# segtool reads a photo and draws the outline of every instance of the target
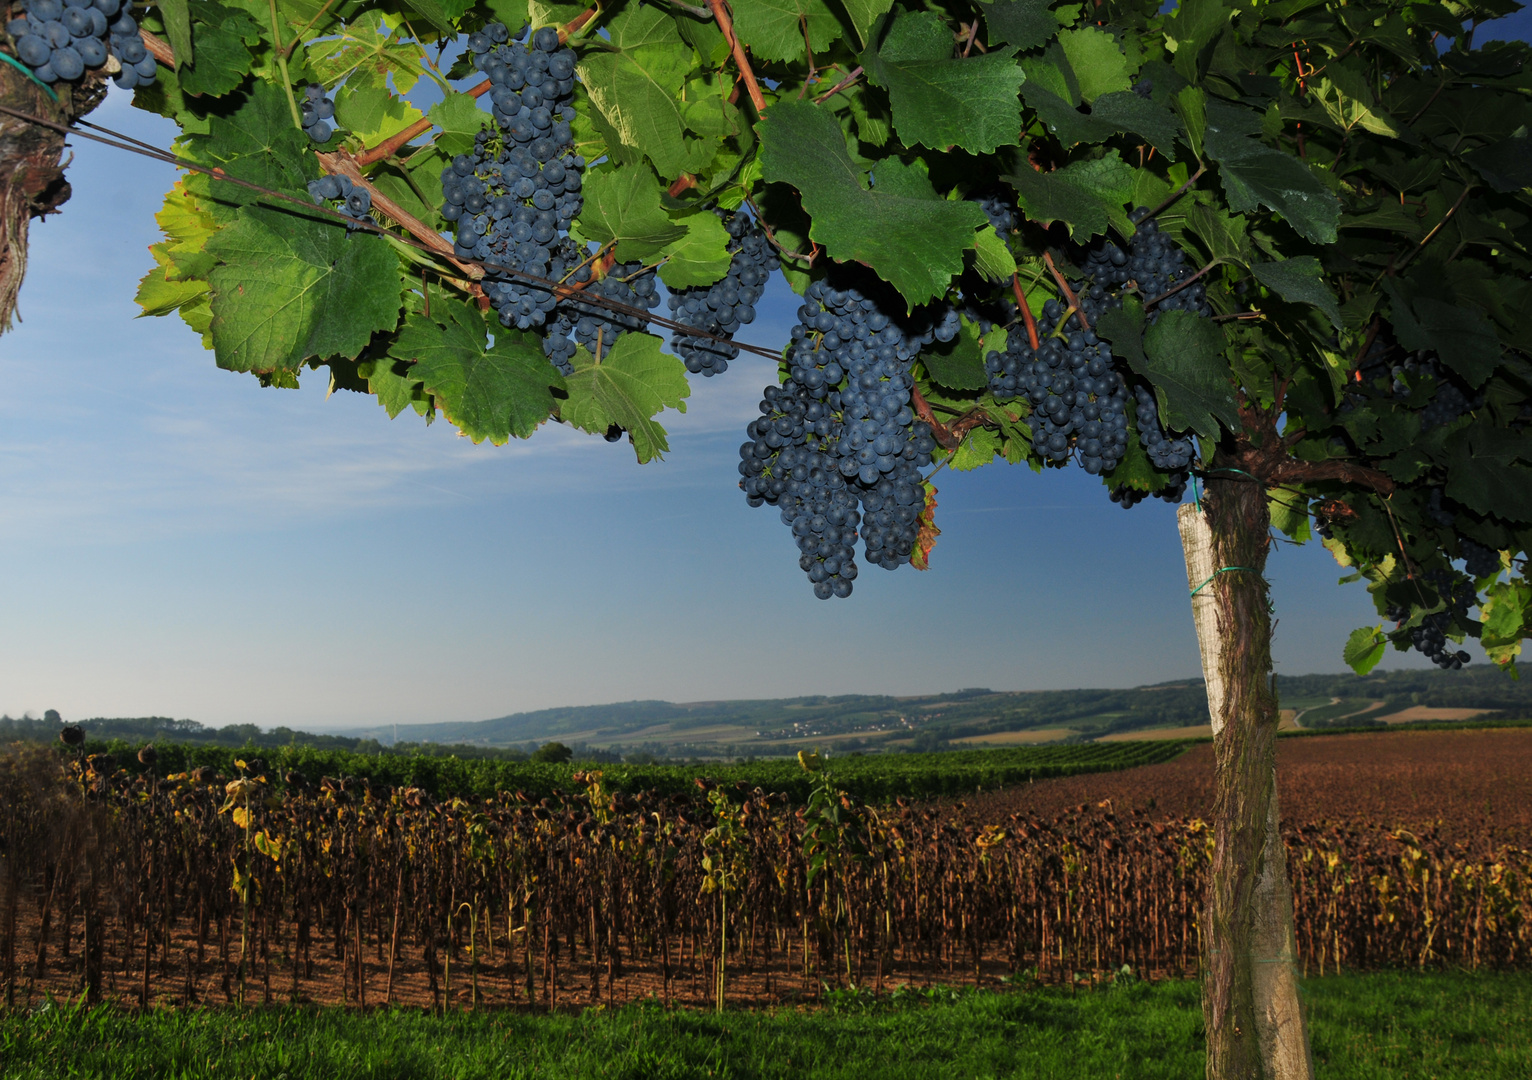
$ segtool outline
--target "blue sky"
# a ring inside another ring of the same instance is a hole
[[[748,508],[736,486],[737,447],[774,365],[743,356],[724,376],[696,381],[687,414],[665,413],[672,449],[664,462],[636,466],[630,448],[548,424],[529,442],[480,447],[408,414],[390,422],[372,398],[327,390],[321,374],[310,374],[299,391],[261,389],[253,378],[222,372],[180,319],[138,319],[133,296],[159,235],[153,217],[175,175],[167,166],[77,140],[69,176],[75,194],[59,216],[34,224],[19,327],[0,339],[0,544],[5,618],[0,623],[0,713],[58,709],[67,717],[150,715],[302,727],[479,719],[534,708],[645,698],[685,700],[847,693],[917,694],[973,686],[1019,689],[1133,685],[1200,674],[1173,508],[1155,501],[1124,512],[1079,468],[1039,475],[1005,465],[938,477],[940,538],[929,573],[864,567],[850,600],[816,601],[774,510]],[[1339,570],[1322,548],[1282,545],[1268,565],[1279,619],[1274,650],[1279,674],[1338,670],[1346,633],[1377,618],[1360,586],[1336,587]],[[116,89],[92,120],[165,146],[173,125],[138,111]],[[742,338],[775,347],[787,340],[794,305],[781,283]],[[1420,657],[1389,652],[1386,666],[1421,666]]]

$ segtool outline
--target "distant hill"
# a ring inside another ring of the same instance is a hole
[[[1206,695],[1201,679],[1114,690],[1090,689],[1021,692],[967,689],[953,693],[908,697],[854,695],[682,703],[642,701],[540,710],[475,722],[397,726],[399,740],[447,742],[488,747],[530,746],[551,740],[630,753],[643,751],[657,756],[785,754],[814,743],[845,750],[933,749],[948,745],[1002,745],[1091,739],[1142,731],[1206,725]],[[1363,723],[1407,710],[1494,711],[1505,718],[1532,717],[1532,682],[1515,681],[1486,664],[1456,672],[1416,671],[1279,677],[1278,687],[1283,706],[1300,712],[1328,710],[1319,727],[1352,717]],[[387,742],[395,736],[392,725],[344,732]]]
[[[1191,734],[1208,724],[1202,680],[1185,680],[1135,688],[1020,692],[979,689],[912,697],[853,695],[681,703],[638,701],[540,710],[474,722],[384,725],[317,734],[282,726],[264,729],[250,723],[210,729],[192,720],[103,718],[81,721],[96,738],[244,746],[298,745],[374,752],[386,747],[460,756],[518,757],[547,741],[563,742],[589,758],[630,759],[774,757],[817,745],[839,753],[1013,746],[1141,735]],[[1532,718],[1532,680],[1517,681],[1485,664],[1454,672],[1418,671],[1278,677],[1281,705],[1301,727],[1316,729],[1490,715],[1502,719]],[[56,739],[60,721],[52,714],[43,720],[0,717],[0,739]]]

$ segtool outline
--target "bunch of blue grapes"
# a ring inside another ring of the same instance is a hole
[[[371,195],[367,189],[355,184],[347,177],[338,175],[328,175],[308,183],[308,192],[316,205],[323,205],[329,202],[339,200],[338,211],[359,222],[370,217]],[[348,230],[360,227],[348,224]]]
[[[1470,579],[1478,580],[1498,574],[1501,568],[1500,553],[1493,548],[1480,544],[1468,537],[1459,537],[1458,542],[1465,564],[1465,572]]]
[[[1080,305],[1092,325],[1105,312],[1121,305],[1123,296],[1132,292],[1145,304],[1165,294],[1195,273],[1171,239],[1160,231],[1145,207],[1138,207],[1129,217],[1137,223],[1136,231],[1125,249],[1110,240],[1087,251],[1084,272],[1090,283],[1079,292]],[[1211,316],[1204,284],[1200,279],[1147,308],[1147,320],[1153,324],[1165,311],[1182,310],[1203,317]]]
[[[1443,571],[1436,571],[1425,576],[1444,605],[1444,609],[1424,616],[1419,625],[1410,630],[1411,646],[1442,669],[1458,670],[1472,659],[1467,651],[1449,649],[1447,635],[1454,621],[1463,626],[1469,622],[1468,611],[1478,603],[1477,592],[1472,582],[1462,576]],[[1409,610],[1401,606],[1390,606],[1385,616],[1401,624],[1409,618]]]
[[[468,38],[475,65],[490,77],[498,134],[487,128],[476,136],[473,154],[458,155],[443,172],[444,217],[456,223],[455,252],[461,258],[490,263],[545,280],[554,277],[553,262],[572,220],[580,212],[583,158],[572,153],[573,51],[561,47],[556,30],[545,26],[534,34],[530,46],[521,43],[526,28],[513,39],[503,24],[493,22]],[[555,292],[546,285],[514,274],[489,272],[482,285],[502,324],[524,330],[545,325],[558,302]]]
[[[127,90],[156,78],[156,61],[148,53],[139,34],[138,25],[120,0],[25,0],[24,14],[6,23],[6,31],[16,42],[17,57],[44,83],[76,81],[88,71],[102,68],[110,54],[117,58],[122,67],[114,81]]]
[[[958,325],[947,310],[909,320],[890,318],[877,296],[820,280],[810,284],[799,312],[784,385],[766,389],[760,417],[746,430],[751,439],[741,446],[741,487],[751,505],[776,504],[798,541],[801,564],[820,599],[849,596],[857,569],[852,557],[860,522],[867,561],[891,570],[909,561],[916,542],[925,498],[921,468],[929,464],[936,444],[927,425],[915,419],[911,406],[912,366],[922,347],[936,340],[952,340]]]
[[[740,484],[750,506],[769,504],[778,508],[781,521],[791,530],[800,552],[799,563],[820,599],[849,597],[858,571],[854,554],[860,520],[858,490],[838,469],[834,455],[828,451],[840,428],[834,413],[839,399],[837,393],[818,400],[802,385],[790,379],[781,386],[767,386],[759,407],[762,415],[746,426],[748,441],[741,446]]]
[[[660,298],[654,274],[639,262],[614,264],[602,277],[585,286],[580,295],[559,299],[557,318],[544,342],[549,341],[558,333],[568,334],[572,330],[575,341],[593,353],[599,348],[604,354],[623,333],[642,330],[647,321],[639,315],[583,300],[581,296],[590,295],[642,310],[652,310],[660,304]],[[568,354],[574,354],[571,343]]]
[[[1073,316],[1057,300],[1046,301],[1038,325],[1039,347],[1034,351],[1027,335],[1016,329],[1008,336],[1005,353],[991,351],[985,359],[991,390],[998,402],[1025,396],[1032,406],[1029,418],[1035,452],[1046,461],[1062,463],[1077,453],[1080,465],[1094,476],[1112,471],[1128,448],[1127,387],[1113,365],[1111,350],[1093,331],[1080,328]]]
[[[1157,404],[1153,391],[1138,385],[1134,391],[1136,408],[1135,414],[1141,442],[1152,464],[1159,470],[1173,473],[1185,470],[1189,465],[1195,453],[1195,448],[1190,436],[1173,436],[1167,433],[1159,421]]]
[[[1003,242],[1007,241],[1017,222],[1017,212],[1014,198],[995,193],[971,194],[970,199],[978,204]]]
[[[679,289],[671,292],[668,302],[675,321],[713,335],[732,338],[741,326],[753,322],[756,312],[755,305],[763,294],[776,260],[764,232],[745,212],[739,211],[727,219],[725,226],[731,238],[728,247],[732,257],[726,277],[710,286]],[[722,373],[739,353],[738,348],[730,343],[682,334],[673,335],[674,347],[690,373],[708,376]]]
[[[300,116],[303,129],[313,142],[322,144],[328,142],[334,132],[329,122],[334,116],[334,104],[326,95],[323,85],[311,83],[304,88],[304,99],[300,107]]]

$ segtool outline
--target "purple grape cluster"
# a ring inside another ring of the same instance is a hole
[[[349,178],[339,175],[329,175],[308,183],[308,191],[316,206],[339,200],[338,211],[359,222],[370,217],[371,195],[367,189],[353,183]],[[348,223],[348,230],[359,227]]]
[[[16,41],[16,55],[42,83],[71,82],[105,65],[109,55],[117,58],[122,67],[114,81],[125,90],[156,79],[157,63],[144,46],[137,24],[121,0],[25,0],[24,14],[6,23],[6,32]]]
[[[671,292],[668,303],[676,321],[714,335],[732,337],[740,327],[753,321],[756,313],[755,305],[762,295],[777,260],[763,231],[748,214],[740,210],[727,219],[726,228],[731,238],[728,249],[732,256],[726,277],[710,286],[679,289]],[[708,376],[722,373],[740,351],[731,344],[678,333],[674,337],[674,347],[690,373]]]
[[[326,95],[323,85],[311,83],[304,88],[304,99],[300,107],[300,114],[303,130],[315,143],[326,144],[334,133],[329,121],[334,117],[334,104]]]

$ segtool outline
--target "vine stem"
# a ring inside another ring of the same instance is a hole
[[[1202,165],[1188,180],[1149,213],[1139,220],[1148,220],[1156,217],[1175,202],[1193,186],[1205,174],[1206,166]]]
[[[317,159],[326,173],[343,176],[369,193],[374,207],[397,223],[434,253],[449,261],[470,279],[482,278],[484,271],[479,267],[459,260],[452,245],[443,237],[390,199],[364,177],[359,168],[357,159],[343,150],[316,153]]]
[[[720,29],[729,45],[749,95],[758,115],[764,112],[766,103],[744,50],[735,32],[723,0],[708,0],[708,4]]]
[[[1060,289],[1063,293],[1075,315],[1076,319],[1083,330],[1089,332],[1091,328],[1075,294],[1053,261],[1050,253],[1044,252],[1044,260],[1046,265]]]
[[[280,36],[278,12],[276,0],[269,0],[269,7],[275,54],[282,77],[283,86],[295,125],[299,130],[303,130],[301,116],[292,87],[287,65],[287,54],[283,48]]]
[[[1025,324],[1031,346],[1035,353],[1040,347],[1040,343],[1035,320],[1024,292],[1020,286],[1019,273],[1013,273],[1012,288]]]
[[[859,65],[851,71],[832,88],[814,99],[815,104],[821,103],[849,87],[859,79],[863,73],[863,67]]]

